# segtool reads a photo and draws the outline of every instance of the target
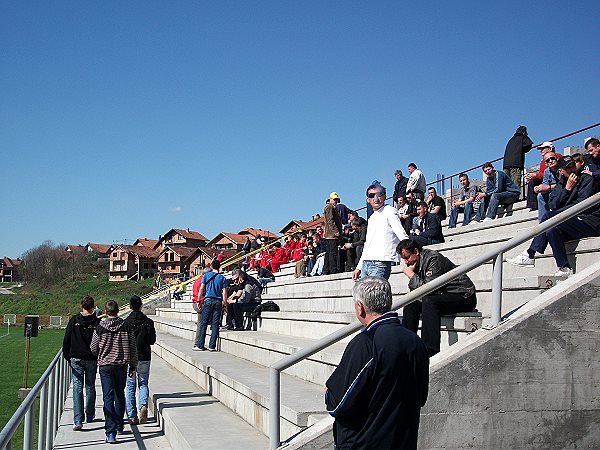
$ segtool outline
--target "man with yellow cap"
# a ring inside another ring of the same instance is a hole
[[[338,272],[339,261],[338,246],[341,235],[342,224],[340,216],[336,206],[336,199],[339,203],[339,196],[336,192],[332,192],[326,202],[324,210],[324,233],[323,238],[326,250],[324,264],[323,274],[333,274]]]

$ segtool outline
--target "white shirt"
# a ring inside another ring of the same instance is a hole
[[[426,189],[426,185],[424,176],[423,176],[422,172],[416,169],[410,174],[407,184],[407,192],[412,191],[416,189],[424,193]]]
[[[363,261],[390,261],[399,262],[399,257],[396,248],[400,241],[409,238],[401,224],[397,210],[389,205],[385,205],[378,210],[373,212],[368,221],[367,235],[361,258],[356,267],[362,270],[362,265]]]

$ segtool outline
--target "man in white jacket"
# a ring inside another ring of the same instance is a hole
[[[372,184],[367,190],[367,201],[372,207],[374,211],[368,221],[366,240],[361,257],[353,274],[354,281],[366,276],[378,276],[388,279],[390,275],[392,262],[399,262],[396,247],[400,241],[407,239],[407,235],[402,225],[396,208],[389,205],[385,205],[386,193],[385,187],[379,184]]]
[[[425,178],[421,171],[418,170],[415,163],[410,163],[408,166],[408,170],[410,174],[407,184],[406,192],[413,192],[418,200],[424,200],[424,194],[426,190],[426,183]]]

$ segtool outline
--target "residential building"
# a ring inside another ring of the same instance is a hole
[[[111,250],[112,244],[101,244],[89,243],[84,247],[86,247],[86,251],[90,254],[96,255],[100,258],[108,258]]]
[[[319,226],[324,227],[324,217],[317,217],[309,221],[295,220],[290,221],[287,225],[280,230],[280,233],[287,234],[291,231],[295,230],[299,228],[306,232],[310,230],[315,230]]]
[[[158,241],[153,248],[156,250],[168,246],[179,246],[196,248],[207,245],[208,239],[200,233],[189,229],[177,229],[173,228],[163,236],[160,236]]]
[[[145,237],[143,238],[139,238],[132,244],[135,246],[142,246],[144,247],[153,249],[158,244],[158,240],[153,239],[149,239]]]
[[[157,268],[156,260],[158,253],[156,250],[150,249],[143,246],[139,246],[119,244],[116,244],[112,247],[109,259],[109,281],[124,281],[130,279],[134,279],[138,280],[146,278],[153,278]]]
[[[237,254],[236,250],[230,249],[220,250],[210,247],[200,247],[188,258],[187,265],[189,269],[190,276],[195,276],[200,274],[203,267],[207,267],[216,256],[223,250],[225,257],[225,262]],[[225,267],[227,271],[230,270],[241,267],[239,263]]]
[[[11,282],[19,280],[19,267],[22,263],[22,260],[18,259],[14,259],[4,256],[4,258],[0,259],[0,282]]]
[[[198,247],[193,248],[173,245],[168,245],[159,250],[157,259],[158,269],[164,281],[185,278],[189,277],[189,258],[194,254],[198,252]]]

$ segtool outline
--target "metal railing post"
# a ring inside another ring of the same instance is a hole
[[[269,449],[274,450],[280,446],[280,373],[278,369],[270,367],[269,371],[270,375],[270,397],[269,420]]]
[[[492,285],[492,326],[497,325],[501,321],[502,299],[502,274],[503,252],[499,252],[494,260],[493,264]]]
[[[54,387],[55,377],[55,372],[53,369],[49,377],[48,386],[48,402],[46,426],[46,450],[50,450],[53,448],[54,428],[54,401],[55,391]]]
[[[45,442],[47,419],[47,413],[48,407],[47,405],[48,381],[46,381],[43,386],[40,392],[39,408],[38,427],[38,450],[44,450],[45,446]]]
[[[60,414],[58,410],[60,403],[60,388],[59,390],[60,382],[60,364],[57,364],[54,368],[54,380],[52,385],[52,389],[54,393],[53,397],[54,403],[52,406],[52,442],[54,442],[54,434],[58,428]]]
[[[34,416],[35,402],[33,402],[29,408],[28,408],[24,418],[23,441],[23,450],[29,450],[33,448],[34,430]]]

